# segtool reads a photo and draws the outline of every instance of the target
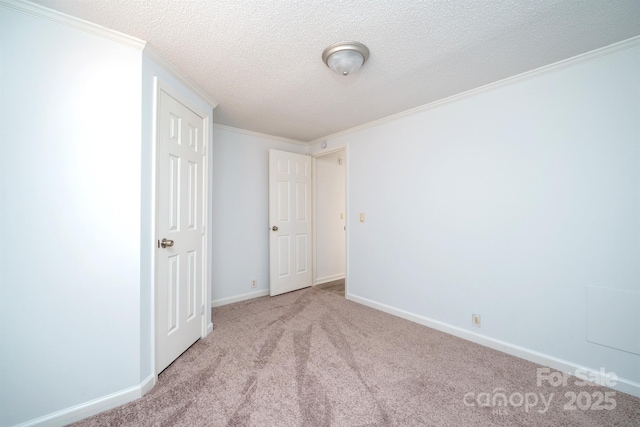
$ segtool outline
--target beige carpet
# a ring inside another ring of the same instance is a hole
[[[213,312],[215,330],[210,336],[198,342],[161,374],[157,386],[141,399],[78,423],[82,426],[358,426],[417,425],[440,426],[597,426],[640,426],[640,399],[618,392],[608,397],[609,404],[596,404],[601,393],[614,391],[601,387],[576,386],[572,377],[567,386],[537,385],[535,364],[480,346],[351,302],[329,292],[309,288],[273,298],[265,297],[217,308]],[[571,392],[582,398],[571,409]],[[506,406],[501,404],[500,393],[506,393]],[[611,399],[615,400],[615,410],[603,409],[612,406]],[[587,407],[587,394],[593,402]]]

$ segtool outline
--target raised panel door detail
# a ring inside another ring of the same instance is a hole
[[[179,207],[180,199],[180,158],[173,156],[169,156],[169,186],[168,190],[169,192],[169,230],[176,231],[180,229],[180,211]]]
[[[308,263],[307,242],[308,236],[305,234],[297,234],[296,237],[296,273],[306,273],[308,270]]]
[[[199,142],[199,129],[191,124],[190,123],[188,127],[189,129],[189,142],[188,146],[195,152],[199,152],[199,146],[198,148]]]
[[[296,161],[296,175],[298,176],[307,177],[308,175],[308,166],[306,162],[304,162]]]
[[[187,228],[193,230],[197,229],[197,215],[198,185],[198,165],[193,162],[188,162],[188,173],[189,179],[188,192],[187,196],[188,198],[188,221]]]
[[[168,305],[168,324],[167,333],[170,334],[174,332],[178,327],[179,305],[179,258],[177,254],[173,256],[169,257],[168,282],[168,299],[167,297]]]
[[[279,222],[290,222],[290,210],[289,206],[290,196],[290,183],[286,181],[280,181],[277,188],[278,194],[277,218]]]
[[[170,114],[170,120],[169,127],[170,125],[169,137],[174,143],[181,144],[181,119],[173,114]]]
[[[291,275],[290,268],[290,240],[289,236],[278,236],[277,240],[278,250],[278,277],[285,277]]]
[[[307,220],[307,205],[308,201],[307,195],[308,185],[305,183],[296,183],[295,208],[296,206],[296,221],[303,222]]]
[[[284,174],[288,175],[289,173],[289,161],[285,159],[278,159],[277,164],[277,173],[280,174]]]
[[[197,257],[197,251],[190,251],[187,255],[188,262],[187,295],[188,308],[187,311],[187,321],[190,321],[196,315],[197,309],[196,301],[198,278],[197,270],[198,266]]]

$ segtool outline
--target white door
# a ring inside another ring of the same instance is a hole
[[[275,150],[269,150],[269,186],[270,250],[270,295],[272,296],[311,286],[312,282],[312,232],[311,157],[303,155]]]
[[[156,373],[160,373],[182,353],[201,337],[203,309],[202,299],[205,237],[203,211],[205,205],[204,180],[204,119],[161,89],[159,95],[157,164],[157,223],[156,292],[155,308],[156,318]]]

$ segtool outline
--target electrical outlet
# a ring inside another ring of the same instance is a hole
[[[253,279],[251,282],[251,286],[252,288],[256,288],[257,287],[257,283],[256,279]]]
[[[472,314],[472,324],[477,327],[480,328],[481,326],[481,316],[478,314]]]

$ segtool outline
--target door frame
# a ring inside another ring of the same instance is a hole
[[[150,243],[152,252],[151,262],[152,282],[150,300],[151,349],[150,347],[151,371],[154,386],[157,382],[158,374],[156,370],[156,302],[158,254],[157,241],[159,237],[157,228],[158,220],[158,170],[157,166],[158,156],[159,133],[160,91],[163,91],[203,118],[203,144],[204,148],[203,165],[204,184],[203,193],[203,209],[204,239],[202,271],[203,282],[202,289],[202,300],[204,311],[201,321],[201,339],[207,336],[213,329],[213,323],[208,321],[211,306],[209,286],[211,269],[209,255],[211,248],[211,219],[209,215],[210,204],[209,185],[211,150],[210,136],[211,132],[211,112],[207,112],[197,107],[183,96],[174,87],[155,76],[153,93],[152,158],[151,166],[152,184],[151,200],[152,212],[151,216],[152,222],[153,237]]]
[[[317,158],[332,154],[339,152],[344,152],[345,156],[344,168],[345,176],[345,299],[349,299],[349,294],[348,290],[349,283],[348,279],[349,275],[349,211],[349,161],[348,144],[330,149],[310,154],[312,158],[312,251],[312,286],[316,286],[317,268],[317,175]]]

